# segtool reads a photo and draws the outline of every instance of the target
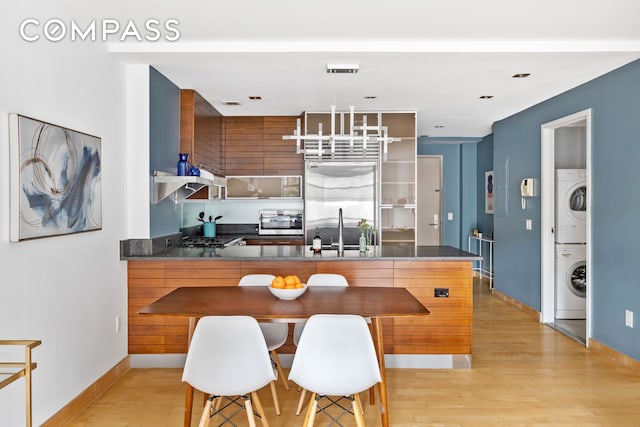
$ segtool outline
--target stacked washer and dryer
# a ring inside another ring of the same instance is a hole
[[[587,182],[585,169],[556,169],[556,176],[556,289],[556,319],[586,319],[586,225],[587,203]]]

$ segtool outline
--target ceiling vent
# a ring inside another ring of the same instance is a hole
[[[333,74],[334,73],[341,73],[354,74],[359,71],[359,64],[327,64],[327,73]]]

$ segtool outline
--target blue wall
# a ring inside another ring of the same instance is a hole
[[[179,111],[180,89],[155,69],[150,67],[150,124],[150,174],[157,170],[175,174],[178,157],[180,138],[179,131]],[[180,226],[180,206],[173,203],[172,198],[168,197],[159,203],[150,206],[150,237],[155,237],[177,232]]]
[[[487,237],[493,236],[493,214],[489,214],[485,213],[485,190],[484,186],[485,172],[493,170],[493,133],[483,138],[477,145],[477,164],[476,191],[478,196],[476,213],[477,217],[477,228]]]
[[[519,183],[521,178],[527,176],[540,178],[541,140],[540,128],[543,124],[588,108],[592,108],[592,132],[591,165],[592,187],[590,191],[592,260],[589,266],[592,276],[592,335],[594,339],[640,361],[640,328],[624,327],[624,310],[628,309],[640,316],[640,277],[636,266],[640,236],[640,192],[636,186],[640,154],[640,60],[623,67],[494,124],[494,166],[496,185],[496,212],[494,216],[495,256],[495,285],[498,290],[540,311],[541,280],[540,275],[540,197],[530,198],[526,211],[520,208]],[[534,231],[526,231],[524,225],[525,218],[533,219]]]

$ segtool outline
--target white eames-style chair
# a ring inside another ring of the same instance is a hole
[[[198,320],[188,351],[182,378],[183,381],[210,396],[205,405],[199,425],[201,427],[208,426],[210,419],[219,414],[225,423],[231,420],[218,410],[220,398],[240,396],[243,400],[250,427],[256,426],[252,401],[264,427],[269,426],[256,391],[273,382],[276,378],[262,333],[256,320],[248,316],[207,316]]]
[[[276,350],[284,345],[288,337],[288,323],[258,322],[263,333],[267,346],[279,375],[286,390],[290,389],[286,376],[285,376]],[[242,277],[239,282],[238,286],[270,286],[275,276],[270,274],[250,274]],[[272,385],[272,392],[277,415],[280,415],[280,410],[274,383]]]
[[[347,279],[343,275],[331,273],[319,273],[315,274],[312,274],[307,281],[307,286],[312,287],[318,286],[339,287],[348,287],[349,285]],[[299,338],[305,326],[305,322],[299,322],[294,325],[293,339],[294,345],[298,345]]]
[[[319,273],[315,274],[312,274],[307,281],[307,286],[313,287],[317,286],[340,287],[348,287],[349,285],[347,280],[342,274],[328,273]],[[293,339],[294,345],[298,345],[299,340],[305,326],[305,322],[300,322],[294,324]],[[296,415],[300,415],[306,395],[306,391],[303,387],[296,410]]]
[[[354,416],[358,426],[364,426],[364,418],[359,393],[371,388],[381,380],[380,371],[371,335],[365,319],[356,315],[319,314],[309,317],[300,339],[288,378],[312,393],[311,401],[302,426],[313,426],[317,410],[322,411],[327,408],[319,408],[318,402],[321,397],[336,396],[346,396],[351,402],[351,412]]]

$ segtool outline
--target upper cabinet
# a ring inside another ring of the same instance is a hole
[[[297,117],[287,116],[258,116],[254,117],[245,116],[241,117],[224,117],[224,131],[226,151],[226,175],[250,176],[279,175],[302,175],[304,171],[304,159],[302,155],[297,154],[295,142],[281,139],[283,135],[290,134],[296,126]]]
[[[182,89],[180,93],[180,152],[189,154],[189,163],[218,176],[225,176],[225,163],[223,132],[223,116],[197,92],[190,89]],[[205,186],[188,197],[192,199],[206,199],[219,196],[219,188],[213,188]]]
[[[264,119],[264,151],[263,162],[265,175],[304,175],[304,159],[303,155],[296,152],[296,146],[295,141],[287,140],[283,140],[282,136],[291,134],[296,127],[296,121],[298,117],[292,116],[266,116]]]
[[[302,199],[302,176],[227,176],[227,192],[226,197],[229,199]]]
[[[200,168],[222,176],[226,174],[225,167],[225,150],[223,138],[223,116],[197,92],[189,89],[182,89],[180,96],[180,151],[189,154],[190,163]]]
[[[415,207],[416,199],[416,130],[415,113],[382,113],[382,125],[388,127],[389,135],[400,140],[389,144],[386,160],[382,161],[381,178],[381,202],[382,206],[398,205]]]
[[[263,167],[264,145],[263,141],[264,125],[264,121],[263,117],[245,116],[241,117],[224,117],[224,132],[227,175],[263,175],[264,168]]]
[[[389,136],[401,139],[389,145],[386,159],[381,164],[381,221],[382,243],[398,243],[415,244],[416,206],[416,112],[389,112],[381,114],[382,125],[388,127]]]

